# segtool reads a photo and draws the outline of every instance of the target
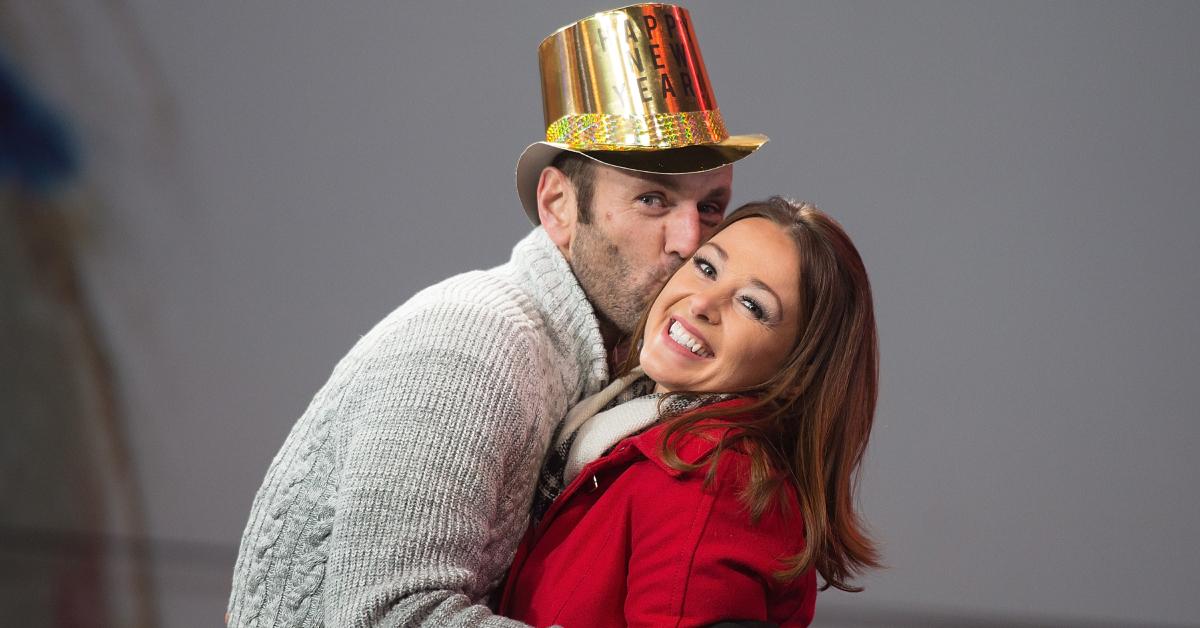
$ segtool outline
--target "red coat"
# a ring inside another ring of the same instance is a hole
[[[786,584],[772,576],[785,565],[778,559],[797,554],[803,547],[803,524],[796,507],[786,513],[776,504],[755,525],[736,495],[748,476],[748,456],[727,450],[722,454],[714,483],[707,489],[702,487],[705,468],[685,474],[668,467],[657,452],[663,429],[662,425],[621,441],[610,453],[586,466],[553,504],[537,528],[526,535],[516,555],[501,602],[500,613],[536,626],[561,625],[565,628],[615,626],[706,626],[722,620],[760,620],[784,626],[808,626],[813,616],[817,583],[813,570]],[[687,437],[677,448],[683,461],[694,462],[712,450],[716,444],[702,437]],[[731,423],[720,423],[705,431],[705,435],[720,437]]]

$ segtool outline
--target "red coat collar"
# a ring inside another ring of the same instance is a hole
[[[735,429],[738,420],[746,416],[731,412],[729,416],[704,420],[704,430],[680,435],[671,439],[677,444],[676,451],[679,457],[684,463],[693,464],[703,459],[713,451],[720,440],[730,429]],[[632,444],[648,459],[655,462],[665,472],[672,476],[680,476],[683,472],[668,465],[661,455],[661,443],[667,426],[660,423],[631,438]],[[704,406],[702,410],[727,409],[732,411],[751,404],[755,400],[747,397],[738,397]]]

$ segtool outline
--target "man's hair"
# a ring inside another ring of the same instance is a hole
[[[563,151],[552,161],[551,166],[563,172],[574,188],[577,201],[578,221],[583,224],[591,224],[591,206],[594,189],[595,165],[591,159],[569,151]]]

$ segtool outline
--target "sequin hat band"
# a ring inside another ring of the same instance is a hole
[[[549,125],[545,141],[566,145],[575,150],[623,150],[660,149],[699,144],[718,143],[729,137],[719,110],[715,110],[671,113],[652,113],[640,115],[602,114],[587,113],[566,115]]]

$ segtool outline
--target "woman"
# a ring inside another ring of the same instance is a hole
[[[502,613],[538,626],[676,625],[702,626],[725,620],[758,620],[785,626],[807,626],[812,619],[818,573],[827,585],[851,592],[850,577],[878,564],[877,554],[854,509],[854,479],[867,444],[877,395],[876,333],[868,278],[857,251],[838,224],[809,204],[796,205],[777,197],[739,208],[660,291],[638,328],[640,351],[631,360],[656,382],[657,399],[637,399],[589,417],[574,411],[563,425],[568,453],[563,477],[569,484],[518,549],[501,605]],[[636,369],[609,388],[620,387],[638,376]],[[590,398],[579,407],[604,405]]]

